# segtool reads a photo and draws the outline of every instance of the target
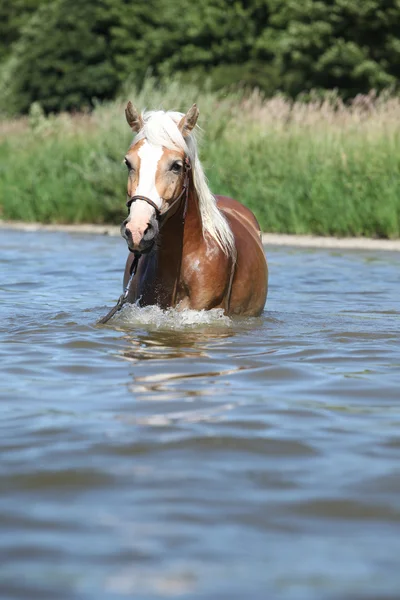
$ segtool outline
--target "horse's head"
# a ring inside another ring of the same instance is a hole
[[[150,251],[156,241],[162,216],[182,193],[187,168],[184,138],[190,133],[196,124],[199,112],[195,104],[185,115],[180,115],[176,121],[170,116],[178,113],[152,113],[151,126],[142,117],[129,101],[125,112],[128,123],[137,135],[134,140],[125,157],[125,162],[129,172],[127,189],[128,195],[129,216],[121,225],[121,234],[126,240],[130,250],[141,253]],[[158,141],[167,135],[171,142],[167,147]],[[162,129],[159,139],[157,135],[157,126]],[[175,138],[178,142],[180,137],[181,143],[173,143]]]

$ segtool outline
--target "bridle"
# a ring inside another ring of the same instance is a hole
[[[129,209],[134,202],[138,200],[142,200],[151,206],[155,211],[160,230],[167,221],[177,213],[181,204],[183,198],[184,202],[182,217],[182,225],[184,225],[186,217],[189,193],[189,186],[191,163],[189,158],[185,157],[183,166],[184,170],[184,181],[181,192],[176,199],[169,203],[165,210],[160,210],[154,202],[148,197],[140,195],[134,195],[127,200],[126,205]],[[130,270],[130,277],[127,285],[123,293],[119,298],[115,306],[103,317],[97,322],[100,324],[105,324],[118,312],[122,309],[123,305],[128,302],[128,298],[131,284],[136,273],[140,259],[142,255],[141,252],[129,250],[135,254]],[[177,281],[176,279],[173,294],[173,303],[175,302],[179,276],[181,267],[180,263]],[[175,208],[175,211],[171,211]]]
[[[134,195],[127,200],[126,205],[129,210],[131,206],[135,201],[140,200],[145,202],[151,206],[155,211],[156,215],[156,220],[158,221],[160,229],[170,217],[176,213],[183,197],[184,197],[184,208],[182,218],[184,224],[186,216],[189,190],[189,175],[191,168],[191,163],[189,158],[185,157],[183,166],[184,170],[184,182],[180,193],[177,198],[167,205],[167,209],[160,210],[156,204],[148,197],[141,195]],[[177,207],[175,211],[171,213],[173,207]]]

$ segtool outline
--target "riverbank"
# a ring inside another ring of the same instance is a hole
[[[395,251],[400,253],[400,240],[394,240],[374,239],[361,237],[347,238],[340,238],[319,236],[263,233],[262,237],[264,245],[336,249],[365,250]],[[0,229],[5,229],[19,231],[34,232],[38,231],[61,232],[76,234],[92,234],[97,235],[120,236],[120,226],[108,225],[82,224],[67,225],[53,224],[29,223],[18,221],[0,221]]]
[[[46,118],[36,106],[28,119],[0,123],[0,215],[1,219],[40,222],[119,224],[126,215],[125,199],[127,174],[122,158],[132,140],[132,134],[124,118],[124,106],[129,97],[140,107],[186,109],[196,100],[200,109],[199,124],[204,134],[199,151],[213,192],[238,199],[255,213],[263,231],[282,234],[400,239],[400,98],[381,97],[368,104],[343,105],[337,100],[293,103],[281,97],[264,99],[256,92],[247,97],[232,94],[223,97],[203,89],[170,82],[166,89],[157,88],[150,82],[145,90],[133,90],[122,100],[98,107],[90,114],[53,116]]]

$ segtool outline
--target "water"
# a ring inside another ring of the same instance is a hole
[[[0,599],[100,600],[182,598],[201,600],[288,600],[399,599],[400,582],[400,256],[393,253],[341,252],[269,248],[270,290],[266,311],[261,318],[231,321],[219,313],[164,313],[156,308],[128,309],[107,327],[96,326],[96,320],[110,308],[120,292],[125,249],[123,240],[98,236],[1,231],[0,236],[1,343],[0,438]]]

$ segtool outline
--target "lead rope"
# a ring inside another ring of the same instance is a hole
[[[124,291],[119,298],[115,306],[103,317],[98,321],[98,324],[106,324],[115,314],[121,310],[124,305],[128,302],[128,298],[131,284],[136,273],[140,257],[139,253],[135,255],[131,268],[130,273],[130,278],[126,287]]]

